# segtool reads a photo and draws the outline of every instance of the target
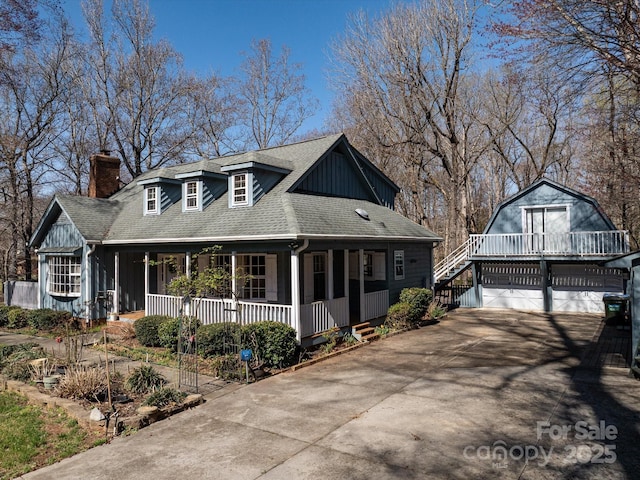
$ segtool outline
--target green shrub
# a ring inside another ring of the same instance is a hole
[[[413,325],[411,320],[413,307],[409,302],[400,302],[393,305],[389,308],[385,322],[386,326],[391,329],[397,330],[409,328]]]
[[[26,382],[30,380],[33,372],[30,366],[30,361],[47,356],[44,350],[35,343],[25,343],[22,344],[0,347],[0,372],[5,375],[10,379]]]
[[[181,318],[171,318],[162,322],[158,328],[158,334],[160,342],[160,346],[171,349],[172,352],[177,352],[178,348],[178,342],[181,325],[181,320],[183,324],[181,328],[189,330],[197,330],[201,325],[200,321],[194,317],[183,317]]]
[[[241,334],[241,328],[239,324],[230,322],[225,323],[211,324],[200,326],[197,331],[197,343],[198,351],[203,357],[208,358],[229,353],[229,348],[225,349],[225,345],[236,345],[240,342]]]
[[[277,367],[282,368],[293,364],[297,358],[298,346],[295,329],[283,323],[271,321],[263,321],[243,326],[243,342],[246,347],[254,349],[255,356],[262,360],[267,367]]]
[[[134,328],[136,337],[142,346],[155,347],[161,346],[161,342],[159,337],[158,330],[159,326],[164,322],[172,318],[168,316],[155,315],[151,316],[145,316],[135,321]]]
[[[169,318],[161,323],[158,327],[158,335],[160,346],[171,349],[173,352],[177,352],[178,341],[178,337],[180,329],[180,318]]]
[[[424,288],[412,287],[414,288],[406,288],[401,291],[399,299],[400,303],[407,303],[411,306],[410,311],[410,322],[414,323],[420,321],[427,311],[433,297],[431,290]]]
[[[164,386],[167,382],[163,375],[161,374],[150,365],[142,365],[141,367],[135,368],[126,380],[126,386],[132,393],[143,394],[158,390]]]
[[[186,398],[187,394],[172,388],[163,388],[151,394],[143,403],[143,405],[159,407],[159,408],[173,404],[181,404],[184,399]]]
[[[28,312],[27,318],[29,326],[37,330],[44,331],[51,331],[58,327],[63,325],[71,319],[71,313],[64,311],[57,311],[50,309],[36,309]]]
[[[6,326],[11,329],[18,329],[23,328],[28,326],[28,319],[29,311],[25,309],[20,308],[16,308],[9,311],[7,317],[8,321]]]
[[[9,312],[20,309],[20,307],[3,305],[0,305],[0,327],[2,327],[7,326],[9,321],[8,316]]]

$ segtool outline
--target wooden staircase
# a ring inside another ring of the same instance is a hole
[[[448,255],[434,267],[435,290],[437,290],[449,283],[470,267],[472,263],[470,260],[471,250],[473,246],[470,238],[465,243],[461,245]]]
[[[375,328],[370,325],[370,322],[366,322],[351,326],[352,334],[357,340],[362,342],[366,341],[369,342],[377,339],[381,336],[375,332]]]

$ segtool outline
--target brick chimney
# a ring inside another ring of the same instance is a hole
[[[90,171],[88,196],[92,198],[107,198],[119,189],[120,173],[120,160],[110,155],[110,151],[103,150],[98,154],[90,156]]]

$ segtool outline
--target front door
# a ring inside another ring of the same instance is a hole
[[[185,254],[158,254],[158,274],[157,278],[158,284],[158,292],[163,295],[169,295],[168,288],[167,288],[173,279],[185,272]]]

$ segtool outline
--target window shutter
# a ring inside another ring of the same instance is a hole
[[[278,301],[278,286],[277,263],[277,254],[267,254],[265,260],[265,272],[266,278],[265,282],[266,286],[266,301]]]
[[[385,256],[385,252],[375,252],[373,258],[373,268],[374,280],[386,280],[386,271]]]
[[[313,302],[314,294],[314,288],[313,265],[313,254],[309,253],[303,255],[304,273],[304,295],[303,304],[309,304]]]

